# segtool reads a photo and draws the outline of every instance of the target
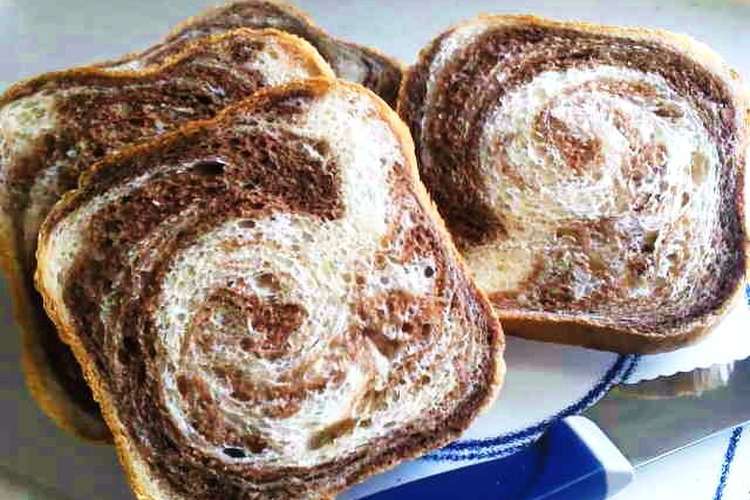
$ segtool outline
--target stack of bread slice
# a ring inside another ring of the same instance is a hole
[[[403,78],[400,64],[378,52],[330,37],[295,8],[277,1],[239,0],[185,21],[156,46],[112,61],[39,76],[12,86],[0,99],[0,258],[13,289],[16,315],[24,333],[24,365],[30,389],[42,408],[63,428],[91,440],[113,440],[138,498],[327,498],[376,472],[454,440],[495,397],[504,376],[502,324],[510,334],[621,352],[651,352],[678,348],[711,330],[739,293],[747,266],[743,191],[748,132],[748,97],[737,76],[705,45],[665,32],[549,21],[527,16],[484,16],[451,28],[429,44]]]
[[[116,151],[157,137],[191,121],[210,118],[226,106],[250,96],[259,89],[310,77],[334,75],[327,64],[308,43],[295,36],[273,30],[259,31],[240,29],[198,40],[160,65],[137,71],[110,73],[94,67],[80,68],[41,75],[13,86],[0,98],[0,134],[4,146],[0,154],[2,169],[0,231],[3,262],[12,286],[17,317],[24,333],[24,365],[30,390],[44,410],[62,426],[90,439],[109,439],[109,433],[102,421],[76,361],[48,319],[33,284],[39,228],[52,207],[66,191],[76,187],[79,175],[97,161]]]
[[[453,440],[494,397],[504,375],[502,330],[485,295],[476,288],[419,179],[409,132],[391,108],[401,77],[401,65],[373,51],[329,37],[293,8],[282,3],[247,0],[217,8],[184,23],[160,44],[121,60],[42,75],[12,86],[0,99],[0,214],[3,264],[12,285],[17,316],[24,332],[24,366],[31,391],[44,410],[62,427],[92,440],[114,440],[136,495],[148,498],[280,498],[330,495],[374,472]]]

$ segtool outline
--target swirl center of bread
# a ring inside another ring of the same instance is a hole
[[[571,275],[573,300],[581,300],[602,284],[596,273],[606,267],[614,274],[629,273],[622,249],[633,232],[643,233],[651,255],[651,266],[624,289],[622,301],[649,295],[669,281],[674,283],[674,295],[691,285],[683,280],[706,265],[704,258],[710,256],[711,234],[717,223],[719,155],[697,112],[658,75],[608,65],[540,73],[528,84],[504,95],[486,124],[480,142],[480,174],[486,190],[479,194],[503,221],[507,235],[495,243],[473,247],[465,253],[482,287],[499,292],[517,289],[532,273],[539,273],[538,255],[553,255],[562,259],[555,264],[579,268]],[[599,224],[602,234],[586,234],[586,220]],[[575,261],[586,244],[589,267]],[[504,272],[495,272],[499,264]]]

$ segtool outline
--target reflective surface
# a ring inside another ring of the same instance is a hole
[[[645,381],[638,384],[614,389],[603,400],[583,414],[595,421],[630,460],[634,465],[639,466],[730,427],[750,420],[750,358],[730,365],[720,365],[687,373]]]

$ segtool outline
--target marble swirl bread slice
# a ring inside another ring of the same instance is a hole
[[[686,37],[658,31],[550,21],[528,16],[483,16],[444,32],[424,49],[402,86],[398,108],[414,135],[422,178],[481,288],[489,295],[508,334],[620,352],[652,352],[676,349],[710,331],[741,289],[746,266],[743,185],[748,139],[747,98],[737,76],[710,49]]]
[[[125,146],[152,138],[192,120],[209,118],[229,104],[251,95],[259,88],[308,77],[333,75],[329,67],[308,43],[295,36],[274,30],[256,31],[242,29],[202,39],[166,60],[163,65],[142,71],[112,74],[96,68],[82,68],[43,75],[11,87],[0,99],[0,244],[3,266],[11,282],[17,318],[24,332],[23,364],[32,394],[47,414],[62,427],[84,437],[97,440],[108,439],[109,434],[75,360],[47,318],[40,299],[33,286],[38,229],[47,213],[64,192],[77,186],[78,175],[95,161]]]
[[[76,355],[100,403],[136,495],[140,498],[325,498],[375,472],[453,440],[492,399],[503,375],[503,334],[485,296],[475,287],[418,177],[411,138],[396,114],[372,93],[358,85],[326,79],[315,79],[264,90],[209,121],[194,123],[156,141],[123,151],[95,166],[49,215],[40,234],[37,279],[47,310]]]
[[[161,42],[143,51],[129,54],[120,59],[101,64],[113,70],[137,68],[160,63],[168,56],[178,51],[189,41],[200,37],[238,27],[259,28],[273,28],[292,33],[305,39],[313,45],[330,65],[339,78],[361,84],[375,92],[388,103],[395,106],[396,99],[402,76],[402,64],[373,49],[334,38],[321,29],[304,13],[285,1],[277,0],[235,0],[210,9],[181,23]]]

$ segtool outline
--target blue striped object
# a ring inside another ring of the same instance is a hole
[[[713,500],[722,500],[724,491],[728,478],[731,465],[734,458],[735,452],[743,431],[743,427],[736,427],[733,431],[730,437],[729,441],[722,465],[720,477]]]
[[[428,498],[432,500],[447,500],[467,498],[474,500],[575,500],[584,499],[591,500],[604,499],[629,483],[633,476],[632,467],[616,448],[593,423],[582,417],[574,417],[554,423],[539,440],[517,453],[507,457],[483,462],[430,476],[368,496],[367,500],[395,500],[405,498]]]

